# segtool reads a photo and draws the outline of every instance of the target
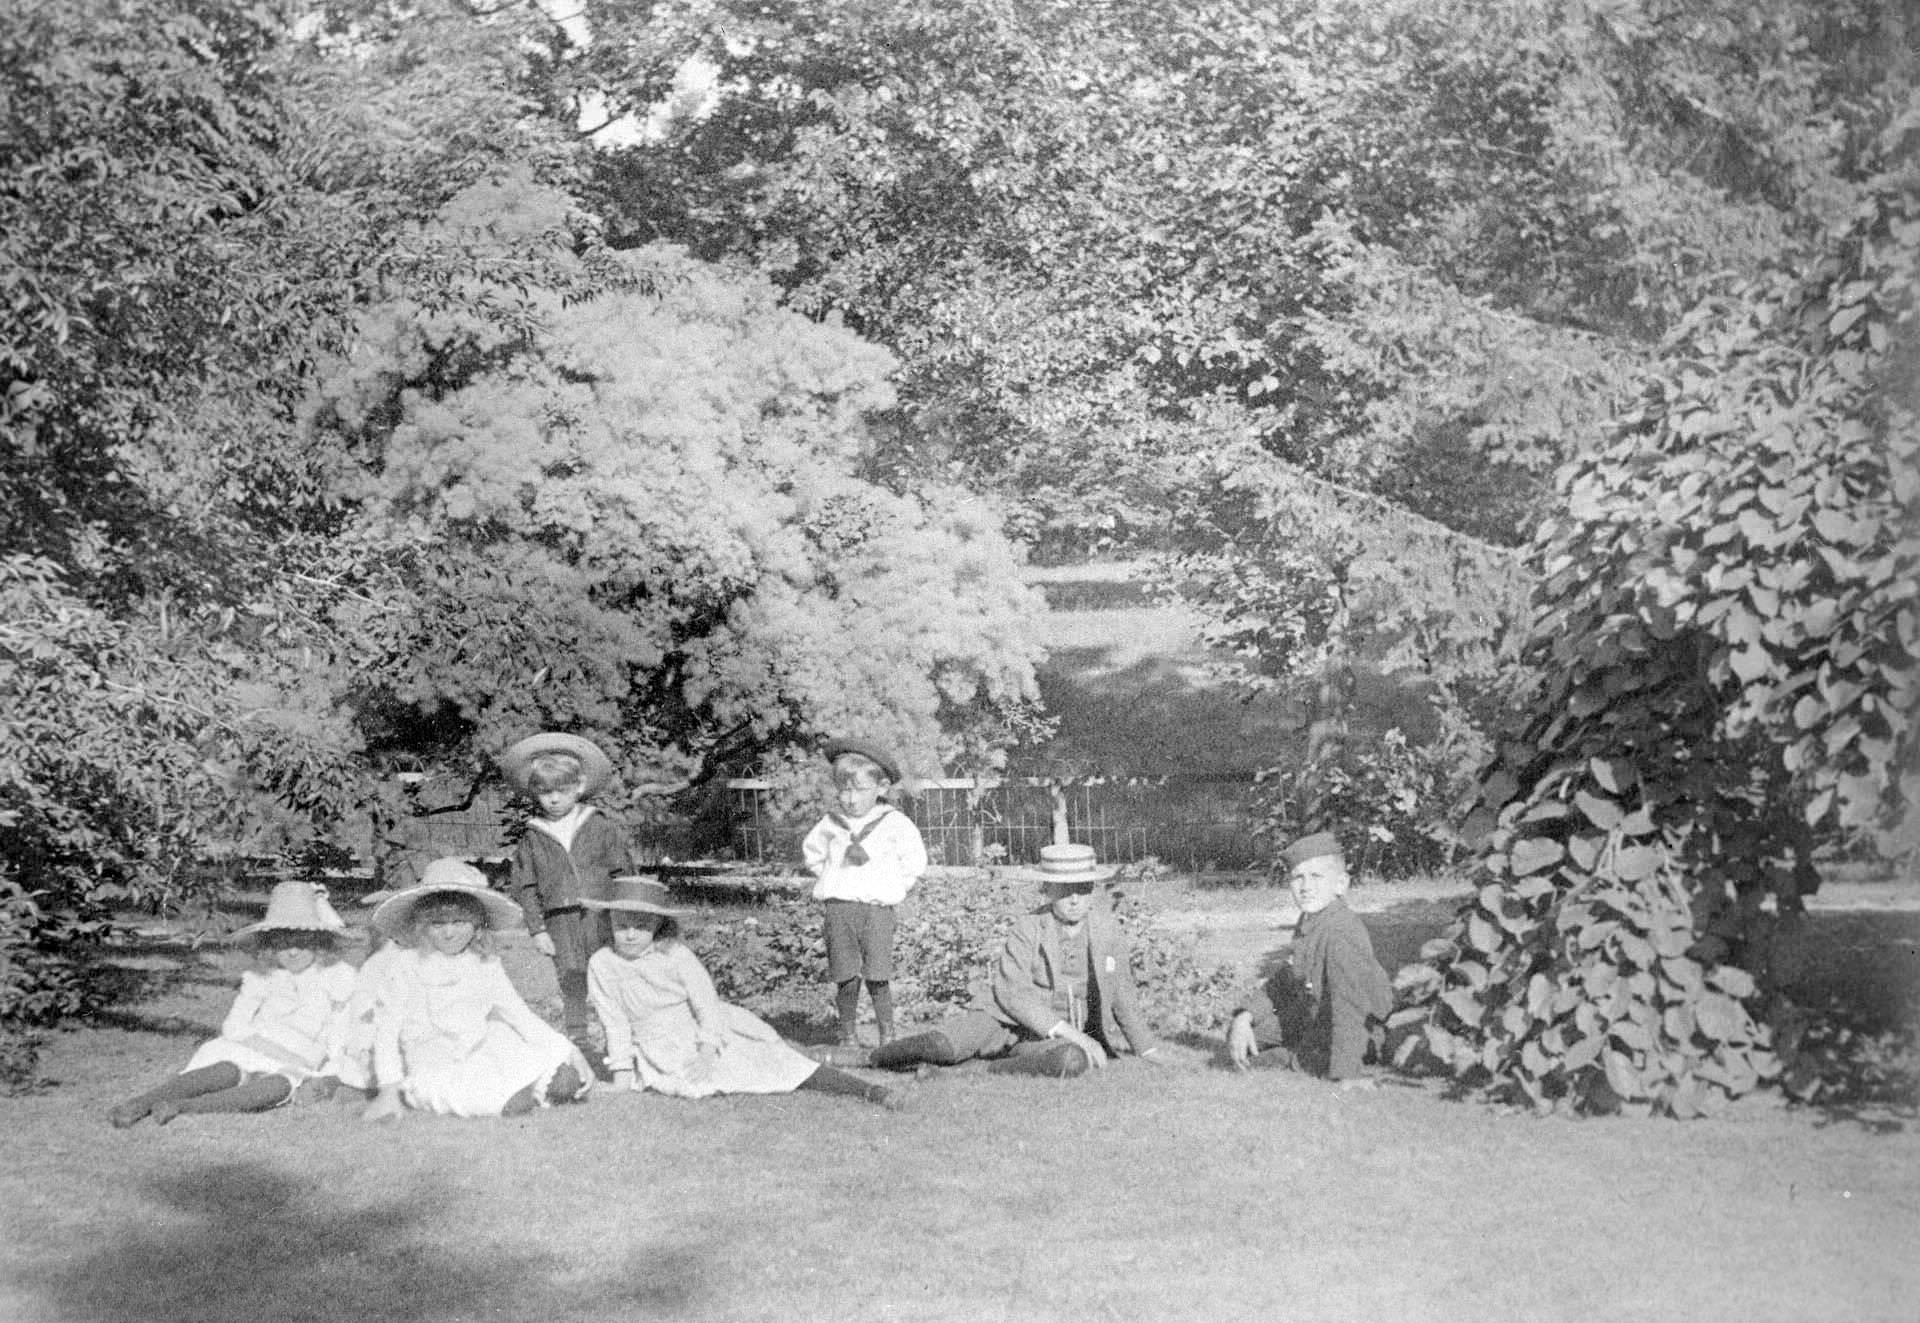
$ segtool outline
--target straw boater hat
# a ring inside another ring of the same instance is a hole
[[[1332,833],[1322,832],[1302,837],[1286,848],[1281,857],[1289,870],[1315,858],[1332,857],[1344,861],[1343,851],[1337,836]]]
[[[244,945],[250,944],[269,931],[293,931],[342,935],[346,926],[327,900],[324,887],[300,880],[277,883],[271,893],[263,919],[234,932],[229,940]]]
[[[835,738],[827,741],[823,748],[823,753],[829,763],[844,754],[857,754],[875,762],[891,782],[898,783],[902,780],[900,767],[894,756],[876,743],[852,738]]]
[[[1069,887],[1090,886],[1111,879],[1118,871],[1117,866],[1096,864],[1093,848],[1083,843],[1042,846],[1038,867],[1014,870],[1014,876],[1039,883],[1044,887]]]
[[[379,903],[370,919],[371,925],[389,937],[398,937],[409,926],[418,903],[438,895],[465,895],[479,902],[485,910],[490,926],[496,929],[511,928],[523,922],[524,916],[520,906],[505,896],[487,888],[485,875],[466,860],[448,857],[434,860],[424,871],[419,884],[396,892]]]
[[[627,875],[610,878],[607,897],[595,899],[582,898],[581,905],[597,909],[649,913],[673,917],[685,915],[689,911],[668,906],[668,888],[655,877],[640,875]]]
[[[566,753],[577,757],[581,763],[586,793],[591,794],[603,788],[611,778],[613,767],[604,752],[592,742],[580,736],[556,732],[544,732],[517,742],[500,757],[499,764],[503,774],[514,787],[523,793],[529,793],[528,779],[532,761],[541,754]]]

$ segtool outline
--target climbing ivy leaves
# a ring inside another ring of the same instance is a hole
[[[1539,677],[1525,724],[1504,742],[1481,787],[1488,884],[1402,981],[1421,1034],[1402,1045],[1403,1060],[1427,1052],[1464,1081],[1550,1108],[1704,1114],[1780,1073],[1764,1023],[1772,920],[1819,884],[1810,859],[1818,839],[1844,839],[1892,858],[1914,848],[1912,731],[1920,676],[1920,426],[1916,426],[1914,272],[1920,268],[1920,176],[1911,165],[1919,102],[1890,117],[1881,172],[1823,262],[1797,279],[1775,278],[1701,305],[1666,342],[1663,370],[1619,421],[1612,444],[1561,473],[1562,510],[1534,542],[1542,569],[1527,655]]]

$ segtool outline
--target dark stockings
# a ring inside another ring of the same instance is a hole
[[[282,1076],[268,1075],[246,1082],[241,1069],[231,1063],[223,1062],[176,1075],[150,1091],[117,1105],[110,1114],[111,1124],[123,1129],[150,1115],[160,1124],[166,1124],[182,1113],[265,1111],[286,1101],[294,1086]]]
[[[888,1101],[889,1091],[885,1085],[864,1081],[849,1073],[828,1065],[821,1065],[796,1087],[800,1089],[854,1097],[866,1102],[883,1105]]]
[[[836,985],[835,1000],[839,1039],[844,1044],[851,1044],[855,1042],[861,983],[858,978],[842,980]]]
[[[855,978],[841,981],[836,985],[835,1002],[839,1040],[843,1045],[856,1042],[861,979]],[[890,982],[886,980],[866,980],[865,986],[872,1001],[880,1042],[885,1045],[894,1038],[894,1006]]]

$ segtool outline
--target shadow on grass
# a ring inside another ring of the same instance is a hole
[[[307,1320],[355,1319],[357,1323],[437,1323],[471,1319],[664,1318],[684,1312],[696,1299],[706,1256],[677,1247],[637,1247],[584,1282],[549,1255],[505,1247],[432,1240],[419,1226],[443,1206],[443,1196],[426,1190],[374,1207],[333,1205],[323,1191],[259,1164],[227,1162],[150,1179],[138,1192],[155,1207],[127,1207],[121,1224],[91,1238],[91,1248],[28,1276],[28,1285],[54,1308],[53,1317],[114,1323],[303,1323]]]

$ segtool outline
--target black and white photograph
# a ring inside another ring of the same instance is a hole
[[[1920,0],[7,0],[0,23],[0,1318],[8,1323],[1460,1323],[1913,1323],[1920,1297]]]

